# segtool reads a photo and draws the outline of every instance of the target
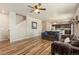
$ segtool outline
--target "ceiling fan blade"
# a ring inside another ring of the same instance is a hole
[[[38,3],[38,6],[41,6],[41,3]]]
[[[35,9],[38,9],[37,6],[38,5],[35,5]]]
[[[29,5],[28,6],[28,7],[33,8],[35,8]]]
[[[40,8],[40,10],[46,10],[46,8]]]
[[[33,10],[29,12],[31,12],[31,13],[35,11]]]

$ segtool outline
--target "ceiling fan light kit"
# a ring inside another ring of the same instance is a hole
[[[33,12],[37,12],[36,13],[40,11],[37,9]]]

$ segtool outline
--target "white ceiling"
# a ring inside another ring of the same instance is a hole
[[[75,3],[42,3],[42,6],[46,8],[46,11],[41,11],[41,13],[40,14],[33,12],[34,13],[30,13],[31,9],[32,8],[27,7],[27,5],[36,5],[33,3],[15,3],[17,4],[13,3],[3,3],[5,4],[0,4],[0,10],[5,10],[6,12],[9,11],[13,11],[23,15],[28,15],[35,18],[42,20],[56,21],[60,22],[61,21],[69,21],[73,16],[73,15],[75,12],[77,8],[77,5],[79,4]]]

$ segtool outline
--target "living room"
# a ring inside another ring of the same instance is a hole
[[[11,54],[16,55],[50,55],[61,54],[59,55],[63,54],[65,55],[69,54],[67,55],[79,54],[79,52],[73,52],[75,51],[71,49],[71,48],[73,48],[73,46],[69,47],[71,42],[72,41],[71,38],[78,39],[79,37],[78,28],[79,30],[79,21],[78,17],[79,13],[79,8],[78,3],[69,3],[71,4],[65,3],[60,3],[62,4],[57,3],[53,4],[55,3],[10,3],[12,4],[7,3],[3,3],[1,4],[0,5],[0,20],[1,18],[0,23],[0,54],[3,55],[13,55]],[[78,47],[74,47],[77,51]],[[65,46],[67,45],[64,43],[68,43],[67,46],[66,48]],[[66,50],[68,49],[68,51],[66,53],[65,50]],[[64,47],[62,47],[62,43],[63,45]],[[59,49],[60,47],[63,49]],[[64,51],[63,52],[63,53],[60,52]],[[76,41],[78,42],[78,40]],[[57,48],[58,46],[59,48]],[[69,48],[70,48],[70,50],[69,49]],[[57,49],[59,50],[56,50]]]

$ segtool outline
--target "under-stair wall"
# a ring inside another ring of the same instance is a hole
[[[0,41],[8,40],[9,38],[9,21],[8,17],[10,17],[6,14],[0,14]]]
[[[42,25],[41,20],[37,19],[27,16],[26,15],[26,19],[17,24],[16,19],[17,21],[16,14],[17,13],[13,12],[11,13],[10,14],[10,19],[9,17],[10,21],[10,41],[13,42],[25,39],[37,36],[41,35],[42,27]],[[37,24],[37,29],[32,29],[32,22],[36,22]]]

